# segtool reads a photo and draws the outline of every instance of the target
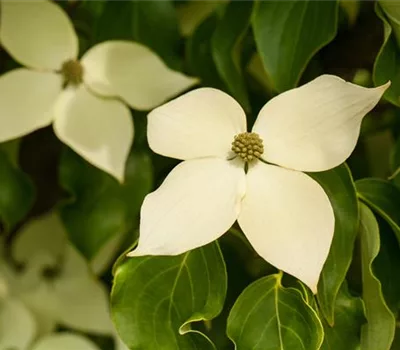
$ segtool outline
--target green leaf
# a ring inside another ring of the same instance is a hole
[[[312,57],[335,37],[337,29],[338,1],[315,1],[311,0],[299,1],[275,1],[260,1],[256,3],[252,22],[256,43],[266,71],[275,90],[281,92],[295,87],[298,83],[302,74]]]
[[[178,68],[180,59],[178,55],[179,41],[180,37],[179,34],[177,16],[172,1],[167,0],[161,1],[130,1],[119,2],[113,1],[108,1],[104,7],[103,13],[98,22],[97,41],[114,40],[118,39],[136,41],[151,48],[157,53],[173,68]]]
[[[396,315],[397,317],[400,305],[400,279],[397,278],[393,278],[393,271],[400,271],[400,252],[396,237],[393,232],[389,224],[382,219],[378,220],[380,235],[380,250],[378,255],[374,262],[374,271],[382,286],[384,298],[392,312]]]
[[[226,84],[230,93],[242,106],[246,111],[250,111],[250,104],[245,81],[241,65],[241,42],[248,29],[253,6],[253,1],[233,1],[228,4],[224,16],[219,22],[213,35],[211,42],[213,58],[219,73]]]
[[[361,348],[364,350],[389,350],[394,338],[396,322],[395,318],[386,303],[383,297],[381,284],[375,275],[373,269],[373,263],[379,252],[380,246],[379,228],[376,220],[370,209],[362,203],[360,203],[360,229],[361,249],[362,269],[363,299],[365,304],[367,323],[362,327],[361,340]]]
[[[384,219],[392,228],[400,245],[400,190],[394,185],[388,181],[380,179],[370,178],[357,181],[356,184],[358,195],[362,201],[366,203]]]
[[[373,72],[373,77],[375,85],[381,85],[390,80],[392,85],[385,91],[384,98],[396,106],[400,106],[400,53],[393,30],[391,25],[385,16],[377,1],[375,8],[376,13],[383,22],[384,28],[384,42],[375,60]]]
[[[141,204],[146,194],[151,190],[153,181],[152,176],[152,166],[148,154],[140,151],[131,152],[126,164],[125,184],[120,185],[114,178],[89,164],[71,150],[67,150],[62,156],[60,168],[60,184],[71,194],[71,198],[61,209],[61,216],[71,241],[88,259],[92,259],[107,242],[116,235],[126,232],[133,227],[138,216]]]
[[[25,217],[32,206],[35,198],[35,189],[28,176],[13,165],[11,160],[0,150],[0,220],[6,232],[10,231],[19,222]]]
[[[351,296],[348,290],[346,283],[343,283],[338,295],[337,296],[334,310],[335,322],[334,326],[330,326],[327,322],[323,320],[324,331],[325,335],[323,344],[320,350],[336,350],[340,349],[353,350],[359,349],[360,343],[360,330],[363,323],[365,323],[364,308],[363,302],[360,298]]]
[[[400,44],[400,10],[399,3],[398,1],[388,0],[380,0],[377,2],[381,5],[380,6],[386,15],[386,16],[390,22],[391,25],[398,44]]]
[[[113,318],[119,333],[121,337],[130,349],[167,350],[214,349],[213,343],[203,334],[197,331],[191,330],[191,323],[196,321],[211,320],[221,312],[227,291],[227,279],[224,261],[221,252],[217,243],[212,243],[206,246],[193,250],[178,256],[151,256],[130,258],[117,267],[115,273],[114,284],[111,296]]]
[[[216,28],[218,19],[216,15],[212,15],[204,20],[196,29],[191,37],[187,40],[186,53],[189,70],[191,74],[200,78],[203,85],[222,89],[224,85],[220,78],[216,67],[212,57],[212,52],[210,40]]]
[[[357,235],[358,225],[358,206],[355,188],[351,173],[347,165],[343,164],[335,168],[324,172],[314,173],[308,173],[311,177],[321,184],[330,199],[335,215],[335,230],[331,248],[320,277],[317,296],[322,314],[327,320],[329,324],[333,325],[334,321],[334,309],[335,301],[341,285],[344,280],[352,259],[354,243]]]
[[[237,300],[230,313],[228,320],[227,332],[229,337],[233,340],[237,349],[261,349],[265,350],[286,349],[319,350],[323,340],[323,331],[321,323],[313,309],[305,303],[300,292],[293,288],[284,288],[281,284],[281,274],[276,274],[259,279],[244,290]]]
[[[400,136],[396,141],[391,152],[390,157],[390,169],[392,173],[392,174],[389,178],[399,189],[400,187]]]

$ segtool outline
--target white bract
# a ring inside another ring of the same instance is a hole
[[[119,180],[123,182],[125,163],[133,140],[134,130],[130,112],[126,104],[136,109],[143,110],[152,109],[196,83],[196,80],[170,69],[149,49],[137,43],[125,41],[110,41],[101,43],[91,48],[78,62],[78,39],[72,24],[67,16],[59,6],[46,0],[24,1],[1,1],[0,36],[1,44],[14,59],[28,68],[15,69],[4,74],[0,79],[0,142],[16,138],[53,123],[54,130],[59,139],[95,166],[107,172]]]
[[[160,188],[146,197],[141,210],[140,235],[138,246],[129,256],[152,255],[176,255],[204,245],[220,237],[237,220],[245,235],[259,255],[278,268],[300,279],[316,293],[319,276],[329,251],[333,236],[335,222],[334,213],[328,197],[320,185],[302,171],[313,172],[323,171],[336,167],[347,159],[356,145],[363,117],[376,105],[389,84],[375,88],[367,89],[347,82],[335,76],[323,75],[303,86],[283,93],[269,101],[260,112],[251,133],[246,133],[246,116],[239,104],[226,93],[210,88],[197,89],[153,110],[148,117],[148,141],[153,151],[162,155],[183,160],[167,177]],[[249,168],[245,172],[245,162]]]

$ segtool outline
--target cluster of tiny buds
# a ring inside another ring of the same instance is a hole
[[[64,79],[64,84],[66,85],[70,84],[76,86],[82,83],[83,79],[83,68],[79,61],[75,60],[69,60],[65,62],[64,62],[61,69],[61,74],[63,75]]]
[[[257,133],[252,133],[247,132],[236,135],[232,144],[231,150],[239,156],[246,162],[250,162],[258,158],[263,154],[264,150],[263,141]]]

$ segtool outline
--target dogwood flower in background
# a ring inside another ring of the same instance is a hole
[[[141,210],[140,235],[138,246],[129,256],[153,255],[176,255],[204,245],[220,237],[237,220],[245,235],[259,255],[278,268],[300,279],[316,293],[319,276],[329,251],[334,231],[335,218],[329,199],[320,185],[302,171],[315,172],[331,169],[345,161],[354,149],[358,138],[362,119],[378,102],[389,84],[369,89],[349,83],[335,76],[324,75],[303,86],[283,93],[269,101],[261,110],[251,132],[246,132],[246,116],[239,104],[224,92],[210,88],[197,89],[153,110],[148,117],[148,142],[153,151],[162,155],[183,160],[167,177],[160,188],[146,197]]]
[[[69,329],[87,333],[110,336],[114,338],[116,350],[128,350],[117,335],[111,320],[107,290],[91,271],[86,261],[68,241],[67,236],[60,220],[56,213],[52,212],[27,224],[18,235],[11,247],[10,253],[13,259],[22,266],[22,271],[15,271],[5,260],[1,260],[0,271],[0,284],[8,286],[0,290],[3,295],[0,299],[0,325],[4,325],[0,334],[0,350],[5,350],[11,348],[18,350],[41,350],[68,349],[99,350],[96,345],[84,337],[71,333],[54,333],[59,325]]]
[[[59,139],[95,166],[123,181],[125,162],[133,140],[134,130],[129,109],[120,99],[135,109],[146,110],[153,108],[195,84],[197,80],[169,69],[156,54],[140,44],[126,41],[108,41],[94,46],[78,60],[78,39],[72,24],[67,16],[59,6],[46,0],[30,1],[7,1],[1,1],[0,36],[1,44],[15,60],[29,68],[19,68],[6,73],[0,79],[0,142],[16,138],[53,123],[54,130]]]

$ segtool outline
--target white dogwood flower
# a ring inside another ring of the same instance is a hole
[[[27,67],[12,70],[0,77],[0,142],[16,138],[53,123],[54,130],[59,139],[95,166],[107,172],[122,182],[124,174],[125,162],[133,140],[133,125],[129,109],[121,100],[133,108],[141,110],[148,110],[157,106],[193,85],[196,80],[168,68],[156,54],[140,44],[126,41],[110,41],[101,43],[93,47],[78,61],[78,39],[70,20],[59,6],[46,0],[35,1],[1,1],[0,36],[1,44],[16,61]]]
[[[336,167],[347,159],[356,145],[363,117],[376,105],[389,84],[369,89],[349,83],[335,76],[323,75],[303,86],[283,93],[269,101],[261,110],[251,132],[246,132],[246,117],[244,111],[233,98],[221,91],[210,88],[197,89],[153,110],[148,117],[148,140],[153,151],[162,155],[185,160],[174,168],[157,190],[146,197],[141,210],[140,235],[138,246],[129,256],[152,255],[176,255],[204,245],[220,237],[237,220],[244,233],[258,254],[271,264],[303,281],[316,293],[319,276],[329,251],[334,231],[335,217],[329,198],[320,185],[302,171],[317,172]]]

